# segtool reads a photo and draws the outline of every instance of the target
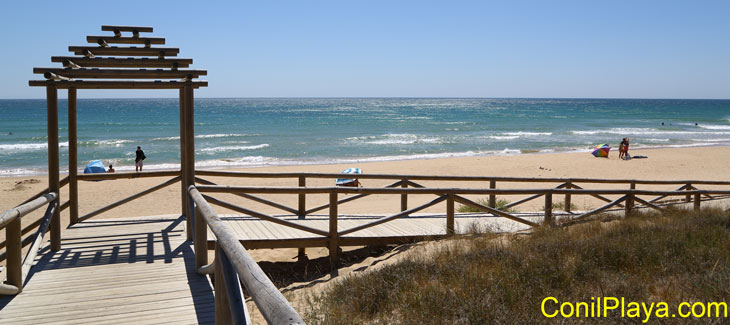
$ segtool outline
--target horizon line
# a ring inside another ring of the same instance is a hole
[[[461,96],[444,96],[440,97],[436,96],[261,96],[259,97],[195,97],[195,99],[573,99],[596,100],[690,100],[730,100],[730,98],[676,98],[636,97],[483,97]],[[76,100],[91,99],[180,99],[176,96],[174,97],[95,97],[79,98]],[[0,100],[42,100],[46,98],[0,98]],[[67,100],[67,98],[59,98],[59,100]]]

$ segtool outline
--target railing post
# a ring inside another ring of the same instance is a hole
[[[195,234],[194,247],[195,252],[196,270],[208,264],[207,234],[207,225],[205,221],[204,217],[198,206],[195,206],[194,210],[194,216],[190,216],[194,218],[193,226]],[[194,205],[193,201],[190,197],[189,201]]]
[[[689,194],[688,193],[685,197],[685,202],[689,203],[691,200],[691,195]],[[692,190],[692,186],[689,182],[687,185],[686,183],[686,191],[690,191]]]
[[[446,229],[446,233],[448,236],[452,236],[455,234],[454,205],[454,193],[451,193],[447,194],[447,216]]]
[[[699,212],[700,210],[701,199],[701,195],[700,193],[696,193],[694,196],[694,211]]]
[[[401,211],[404,211],[408,209],[408,195],[404,193],[405,194],[401,194]],[[408,188],[407,179],[406,180],[405,178],[401,180],[401,188]]]
[[[298,196],[298,219],[306,219],[306,194],[301,192]],[[297,257],[298,261],[302,262],[307,259],[306,254],[306,249],[302,247],[303,248],[298,248],[298,252]],[[306,186],[306,176],[298,176],[298,186],[301,188]]]
[[[337,275],[337,268],[339,259],[338,252],[338,207],[338,194],[335,190],[334,192],[329,193],[329,201],[330,205],[329,214],[329,252],[330,258],[331,272],[333,275]]]
[[[6,253],[7,259],[6,263],[7,273],[7,280],[8,284],[18,287],[18,293],[22,292],[22,256],[21,249],[22,251],[21,234],[21,218],[19,217],[13,221],[6,225]]]
[[[232,320],[229,299],[227,293],[223,272],[223,268],[221,255],[225,254],[219,245],[217,240],[216,242],[215,249],[215,261],[214,286],[214,296],[215,324],[232,324]]]
[[[298,215],[299,219],[305,219],[306,209],[306,195],[305,193],[302,193],[298,194]],[[298,186],[301,187],[306,187],[306,180],[305,176],[299,176],[298,179]]]
[[[565,195],[564,204],[564,211],[567,212],[571,212],[571,194],[567,194]],[[567,182],[565,187],[566,189],[570,189],[572,188],[572,184],[569,180],[569,182]]]
[[[546,226],[550,226],[554,225],[552,206],[552,192],[551,194],[550,192],[545,194],[545,213],[544,220],[543,224]]]
[[[47,111],[48,153],[48,165],[49,191],[57,194],[56,200],[58,208],[61,206],[60,202],[59,161],[58,115],[58,95],[56,86],[47,86]],[[50,233],[51,251],[57,251],[61,249],[61,235],[60,208],[55,210],[50,222]]]
[[[496,207],[496,194],[490,194],[489,197],[489,207],[494,208]],[[490,180],[490,189],[496,189],[496,180]]]
[[[634,202],[634,192],[627,194],[627,198],[625,202],[625,217],[628,217],[630,214],[632,210]]]

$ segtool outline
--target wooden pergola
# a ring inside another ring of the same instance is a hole
[[[59,139],[58,134],[58,89],[68,89],[69,195],[70,224],[79,222],[78,208],[77,113],[77,89],[178,89],[180,101],[181,195],[181,204],[182,214],[186,216],[188,240],[192,239],[192,229],[191,224],[192,208],[186,195],[188,186],[194,184],[194,89],[208,86],[207,81],[193,80],[203,75],[208,75],[206,70],[180,69],[189,67],[194,60],[187,58],[177,58],[179,48],[159,47],[152,47],[152,45],[165,45],[165,39],[158,37],[141,37],[140,33],[153,33],[153,27],[123,26],[111,26],[103,25],[100,30],[114,33],[106,36],[87,36],[87,42],[96,46],[69,46],[69,52],[73,52],[76,56],[51,56],[51,62],[62,63],[63,67],[53,68],[34,68],[34,73],[43,74],[46,80],[31,80],[28,85],[38,87],[46,87],[47,97],[48,159],[49,191],[57,193],[56,204],[60,203]],[[61,234],[60,209],[56,209],[50,224],[51,250],[59,250]],[[113,46],[109,44],[132,44],[136,46]],[[132,33],[127,37],[122,33]]]

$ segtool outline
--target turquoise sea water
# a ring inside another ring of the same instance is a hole
[[[212,167],[329,163],[465,156],[517,154],[539,152],[588,151],[597,144],[606,143],[616,148],[622,137],[631,137],[632,148],[730,145],[730,100],[541,99],[335,98],[294,98],[290,99],[195,99],[196,164],[201,168]],[[79,170],[90,160],[99,159],[114,164],[117,170],[133,170],[135,146],[141,146],[147,155],[146,169],[179,168],[179,105],[177,99],[79,99],[78,107]],[[0,176],[43,174],[47,168],[46,100],[0,100]],[[67,170],[67,102],[61,99],[59,116],[62,170]]]

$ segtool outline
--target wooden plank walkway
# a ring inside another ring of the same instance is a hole
[[[239,239],[247,249],[270,248],[327,247],[327,238],[315,234],[245,215],[220,215],[226,224],[237,234]],[[339,245],[344,246],[360,246],[375,242],[382,244],[395,244],[432,238],[446,237],[446,215],[424,214],[416,214],[410,216],[397,219],[369,228],[357,231],[339,238]],[[512,232],[529,229],[529,226],[504,218],[483,214],[475,214],[461,215],[457,214],[455,218],[455,229],[457,233],[466,233],[474,227],[499,232]],[[324,231],[329,231],[329,216],[318,215],[300,219],[295,216],[282,216],[281,219]],[[338,220],[338,232],[372,222],[384,216],[369,215],[353,216],[339,215]],[[215,238],[209,229],[208,234],[209,246],[212,250]],[[534,222],[542,222],[542,217],[529,216],[524,219]]]
[[[62,250],[53,253],[46,247],[39,255],[22,293],[13,297],[3,296],[0,300],[0,324],[114,324],[123,323],[146,324],[189,324],[214,323],[214,302],[212,289],[206,277],[196,274],[192,244],[185,240],[184,220],[173,217],[157,216],[110,220],[92,220],[81,223],[64,230],[62,241]]]

